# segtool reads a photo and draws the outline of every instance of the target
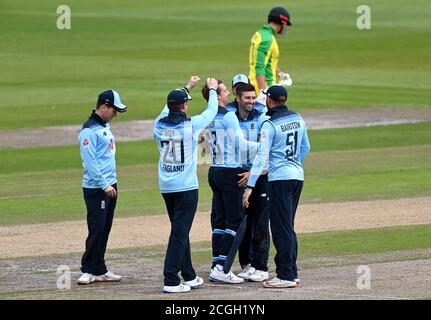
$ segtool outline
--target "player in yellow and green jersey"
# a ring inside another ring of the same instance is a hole
[[[279,50],[276,38],[276,34],[285,34],[287,31],[287,26],[291,26],[290,16],[287,10],[282,7],[275,7],[268,13],[268,24],[265,25],[252,36],[249,55],[250,71],[249,76],[251,83],[255,86],[257,95],[259,96],[262,90],[277,83],[278,77],[282,77],[286,75],[278,68],[279,54]]]

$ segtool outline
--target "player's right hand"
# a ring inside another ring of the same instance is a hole
[[[105,191],[105,192],[107,196],[111,198],[115,198],[117,194],[117,193],[114,187],[110,186],[109,186],[103,190]]]
[[[248,201],[250,196],[252,193],[252,189],[250,188],[246,188],[243,195],[243,204],[244,208],[248,208],[249,206],[249,201]]]

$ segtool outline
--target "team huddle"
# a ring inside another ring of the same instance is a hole
[[[296,236],[293,230],[293,218],[287,219],[278,210],[290,210],[290,216],[294,216],[302,187],[303,175],[302,164],[310,148],[304,121],[300,115],[287,109],[284,104],[287,98],[287,90],[282,86],[274,85],[265,90],[266,105],[257,104],[255,89],[246,75],[238,74],[232,80],[232,91],[235,96],[234,102],[229,102],[230,91],[222,81],[208,78],[201,94],[208,102],[207,108],[202,114],[188,118],[186,114],[191,99],[190,92],[200,79],[194,75],[185,87],[173,90],[167,97],[167,104],[155,122],[153,134],[160,152],[159,167],[159,180],[160,190],[165,201],[172,227],[167,250],[164,268],[164,292],[186,292],[203,284],[203,279],[195,274],[191,260],[189,234],[197,206],[198,197],[197,161],[200,142],[205,139],[205,146],[210,149],[211,163],[208,174],[208,181],[213,193],[211,214],[212,242],[212,261],[209,281],[237,284],[247,281],[264,281],[264,287],[295,287],[299,282],[296,264]],[[270,216],[273,238],[277,251],[277,277],[268,281],[269,226]],[[231,269],[231,263],[238,247],[241,271],[237,276]],[[166,166],[181,166],[181,171],[165,170]],[[295,180],[293,185],[281,183]],[[247,223],[240,227],[245,215]],[[184,282],[177,275],[181,271]],[[285,199],[284,194],[289,194],[291,198]]]
[[[285,33],[287,25],[291,25],[289,13],[283,8],[277,6],[268,14],[268,23],[253,36],[250,51],[250,74],[236,74],[232,80],[231,92],[221,80],[207,78],[202,90],[202,95],[207,102],[206,108],[201,114],[188,118],[187,114],[192,90],[201,79],[193,75],[185,87],[173,90],[168,94],[164,108],[154,122],[153,135],[160,153],[158,168],[159,187],[172,225],[164,263],[164,293],[183,293],[203,285],[204,280],[196,274],[192,262],[189,235],[198,204],[198,180],[197,173],[198,155],[203,152],[209,155],[211,162],[208,174],[208,183],[212,191],[212,200],[210,225],[212,230],[212,257],[209,281],[231,284],[240,284],[245,280],[263,282],[264,288],[295,288],[299,283],[297,264],[297,241],[294,229],[294,220],[304,180],[303,164],[310,148],[305,122],[301,116],[286,106],[288,94],[284,85],[291,85],[290,77],[278,69],[278,48],[274,35]],[[121,277],[107,270],[104,257],[116,202],[117,192],[115,169],[115,141],[107,123],[118,113],[126,111],[127,107],[122,104],[117,92],[109,90],[99,95],[97,108],[84,126],[79,137],[84,174],[83,186],[89,232],[82,261],[82,275],[77,283],[86,284],[98,281],[120,281]],[[276,276],[269,280],[268,263],[270,240],[270,228],[275,249]],[[232,263],[238,251],[241,270],[237,275],[232,270]]]

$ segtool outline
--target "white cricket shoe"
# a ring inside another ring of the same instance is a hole
[[[269,275],[268,271],[256,270],[255,271],[253,274],[252,273],[248,279],[250,281],[257,282],[261,282],[269,279]]]
[[[197,288],[203,285],[204,283],[204,281],[202,277],[196,276],[196,278],[194,280],[186,281],[183,283],[191,287],[192,289]]]
[[[176,286],[164,286],[163,288],[163,292],[166,293],[183,293],[188,292],[192,289],[191,288],[189,285],[183,284],[182,283]]]
[[[270,280],[263,283],[263,287],[268,288],[295,288],[297,285],[298,284],[294,281],[284,280],[277,278],[279,277],[274,277],[274,278]]]
[[[78,284],[81,285],[86,285],[95,282],[95,276],[89,273],[83,273],[79,279],[77,281]]]
[[[298,286],[300,283],[300,279],[299,278],[295,278],[294,280]]]
[[[210,275],[210,281],[227,283],[232,284],[238,284],[244,282],[244,279],[240,278],[237,276],[231,271],[228,272],[230,273],[224,273],[223,268],[222,266],[218,265],[216,265],[213,269]]]
[[[95,282],[116,282],[121,281],[122,277],[123,276],[117,275],[109,271],[102,275],[94,276],[95,278]]]
[[[238,275],[238,277],[242,278],[246,280],[250,279],[250,276],[257,270],[253,267],[250,266],[252,265],[246,265]]]

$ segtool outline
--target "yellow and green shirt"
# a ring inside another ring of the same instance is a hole
[[[275,37],[276,33],[272,27],[268,25],[265,25],[254,34],[251,40],[251,45],[249,55],[250,71],[249,76],[251,83],[256,87],[256,94],[260,94],[256,78],[258,76],[265,76],[265,79],[267,87],[271,86],[276,82],[277,72],[276,73],[279,57],[279,48]]]

